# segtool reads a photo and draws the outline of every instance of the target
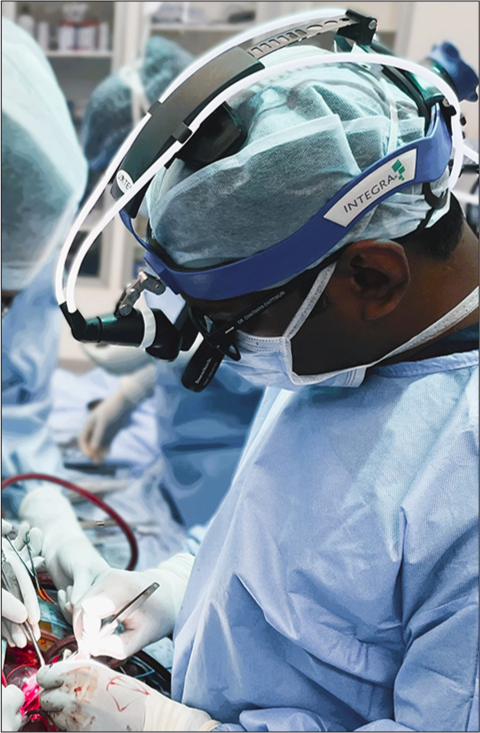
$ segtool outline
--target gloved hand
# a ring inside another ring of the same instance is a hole
[[[44,559],[39,555],[42,544],[42,532],[37,528],[31,530],[26,522],[19,527],[17,537],[12,542],[17,551],[16,553],[6,538],[11,531],[12,527],[9,523],[2,519],[2,553],[14,572],[22,600],[20,600],[7,590],[2,587],[2,635],[7,641],[10,646],[24,647],[29,641],[24,629],[19,625],[28,620],[37,639],[41,637],[39,628],[40,614],[36,591],[29,573],[23,563],[30,568],[31,564],[30,558],[25,541],[28,532],[31,554],[36,568]]]
[[[40,527],[44,536],[42,552],[47,570],[59,592],[58,601],[63,611],[71,615],[71,605],[85,593],[99,576],[107,571],[110,567],[95,549],[83,531],[69,502],[56,487],[42,486],[28,493],[23,500],[20,509],[20,516]],[[65,605],[67,588],[68,589],[70,604]]]
[[[209,731],[220,724],[204,712],[173,701],[136,679],[119,673],[93,660],[83,660],[73,657],[67,661],[41,668],[37,675],[38,682],[43,689],[40,697],[42,709],[49,713],[58,728],[70,731]]]
[[[87,419],[79,439],[79,445],[84,454],[96,462],[101,462],[111,443],[119,431],[127,425],[133,411],[152,392],[155,382],[156,368],[155,364],[151,363],[133,374],[123,378],[118,391],[99,404],[91,413]]]
[[[24,694],[19,688],[14,685],[9,685],[3,689],[2,692],[1,718],[2,722],[1,731],[18,731],[22,723],[22,717],[20,710],[24,703]]]
[[[75,605],[73,613],[73,624],[74,632],[81,650],[94,656],[108,656],[118,659],[125,659],[145,646],[166,636],[172,632],[181,606],[194,561],[194,556],[187,553],[181,553],[174,556],[154,570],[135,572],[112,570],[100,577],[88,593]],[[102,637],[100,632],[102,619],[112,616],[153,582],[157,582],[161,585],[146,601],[123,622],[124,632]]]

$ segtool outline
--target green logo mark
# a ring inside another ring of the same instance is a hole
[[[400,159],[397,159],[397,160],[392,166],[393,171],[397,173],[400,181],[404,181],[403,173],[405,173],[405,168],[402,163]]]

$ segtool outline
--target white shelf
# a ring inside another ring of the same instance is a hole
[[[113,57],[113,51],[103,51],[63,50],[50,50],[45,52],[47,57],[54,58],[90,58],[97,59],[102,58],[109,59]]]
[[[251,26],[255,21],[250,22],[252,23],[222,23],[202,24],[188,23],[188,24],[176,22],[168,23],[151,23],[150,27],[152,32],[165,32],[169,31],[182,32],[209,32],[232,33],[244,30]]]

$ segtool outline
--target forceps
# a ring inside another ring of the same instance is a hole
[[[100,632],[101,637],[107,636],[112,633],[123,624],[123,621],[142,605],[160,586],[158,582],[154,582],[145,589],[126,604],[114,615],[108,617],[103,620]]]

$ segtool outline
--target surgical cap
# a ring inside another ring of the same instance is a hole
[[[160,36],[153,36],[146,45],[143,58],[107,78],[98,85],[91,96],[86,112],[82,132],[82,141],[85,153],[91,169],[97,171],[104,171],[120,146],[133,127],[132,107],[132,93],[144,92],[150,105],[159,97],[169,84],[193,59],[192,55],[176,43]]]
[[[28,286],[55,248],[63,242],[85,188],[87,169],[68,110],[65,99],[51,68],[40,48],[30,36],[12,22],[3,18],[2,25],[2,289],[18,291]]]
[[[158,173],[149,190],[148,199],[150,222],[153,235],[177,264],[187,268],[202,268],[248,257],[277,243],[297,231],[342,188],[368,167],[397,148],[423,137],[425,120],[419,117],[415,103],[392,84],[380,78],[376,66],[367,67],[351,64],[311,67],[285,73],[252,86],[229,103],[247,126],[248,137],[240,151],[197,171],[182,161],[175,161],[168,171]],[[421,191],[422,185],[414,185],[392,196],[365,215],[331,251],[362,238],[400,237],[415,230],[430,210]],[[280,50],[270,58],[280,62],[305,53],[315,53],[313,47]],[[436,194],[448,187],[448,171],[432,188]],[[449,210],[448,203],[429,220],[431,225]]]

